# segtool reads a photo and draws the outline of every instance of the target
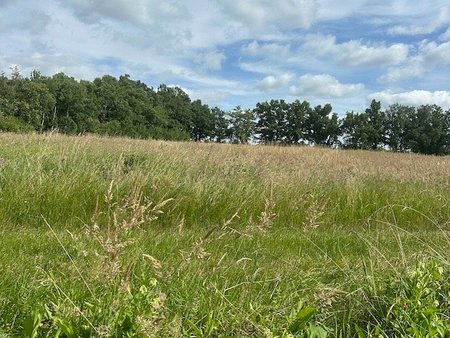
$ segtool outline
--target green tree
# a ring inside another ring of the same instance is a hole
[[[158,89],[156,94],[158,104],[162,106],[166,110],[171,123],[170,128],[172,128],[185,131],[189,133],[192,128],[192,118],[191,101],[188,95],[181,88],[177,87],[169,87],[165,85],[161,85]]]
[[[272,109],[272,105],[266,101],[261,103],[258,102],[255,109],[253,111],[255,116],[257,120],[255,127],[255,131],[258,135],[259,141],[265,144],[271,143],[275,141],[276,130],[277,128],[277,123],[275,115]]]
[[[258,135],[259,140],[266,144],[273,143],[285,143],[286,139],[288,135],[287,126],[288,121],[287,121],[289,106],[284,100],[272,100],[269,102],[258,103],[253,111],[254,114],[257,121],[255,127],[255,131]]]
[[[123,125],[132,124],[133,116],[132,118],[133,112],[129,104],[126,99],[126,94],[118,80],[114,76],[106,75],[101,78],[96,78],[94,81],[96,98],[99,104],[100,111],[99,114],[99,121],[102,123],[116,121]]]
[[[208,106],[203,104],[199,99],[191,103],[192,116],[192,120],[191,137],[194,141],[200,141],[204,140],[209,139],[213,136],[214,122],[214,117],[211,112]]]
[[[98,115],[100,108],[96,100],[95,94],[92,87],[92,83],[85,81],[78,81],[73,78],[68,76],[63,73],[59,73],[46,80],[44,80],[52,94],[56,98],[56,102],[49,120],[46,129],[51,129],[56,128],[65,133],[80,133],[97,131],[94,126],[96,125],[94,121],[98,121]],[[42,81],[39,76],[37,81]]]
[[[218,107],[214,107],[211,111],[212,117],[213,117],[214,127],[212,133],[212,139],[216,142],[221,143],[223,142],[230,137],[229,120],[225,112],[219,108]]]
[[[287,111],[286,122],[286,129],[285,144],[300,144],[305,141],[306,127],[306,117],[310,115],[311,109],[309,102],[305,101],[301,102],[298,99],[290,104]]]
[[[151,113],[153,108],[152,104],[145,101],[147,97],[145,92],[135,81],[131,80],[127,74],[117,79],[111,76],[105,76],[94,80],[96,100],[97,100],[100,110],[98,117],[101,124],[101,132],[113,135],[120,135],[141,138],[148,137],[148,122],[145,115]]]
[[[12,103],[13,107],[12,115],[20,119],[31,126],[36,130],[42,130],[43,127],[55,104],[55,99],[51,94],[46,86],[42,83],[35,82],[25,79],[18,80],[14,80],[14,99]]]
[[[142,82],[133,80],[132,80],[128,74],[120,76],[118,84],[121,95],[121,99],[125,102],[126,109],[132,111],[131,119],[130,123],[133,130],[131,133],[136,137],[145,137],[148,135],[144,129],[158,126],[159,122],[154,109],[156,102],[156,93]]]
[[[395,104],[390,106],[386,112],[386,145],[393,151],[400,152],[404,152],[410,150],[408,143],[408,126],[410,125],[409,121],[411,121],[416,113],[415,108],[398,104]]]
[[[310,109],[305,121],[305,138],[310,144],[331,146],[337,144],[338,138],[340,134],[340,131],[337,114],[332,113],[332,107],[329,103],[324,106],[318,105],[314,109]]]
[[[372,100],[369,108],[366,109],[365,113],[367,116],[367,140],[371,149],[374,150],[381,148],[386,142],[386,120],[385,113],[381,109],[381,105],[380,101]]]
[[[247,144],[251,140],[253,133],[255,124],[254,119],[254,115],[252,110],[244,110],[239,106],[238,106],[230,112],[230,126],[231,124],[230,133],[230,138],[233,143]]]
[[[0,73],[0,116],[11,115],[14,109],[13,103],[15,95],[14,92],[13,86],[11,85],[11,81],[6,77],[4,73]]]
[[[423,105],[418,108],[415,115],[412,116],[407,127],[407,132],[408,144],[412,151],[425,154],[445,155],[450,153],[450,112],[444,112],[442,108],[436,105]]]
[[[380,101],[372,100],[370,107],[366,109],[364,113],[347,112],[346,116],[341,121],[341,129],[343,136],[345,148],[375,150],[380,148],[387,143],[387,137],[386,139],[388,123],[386,119],[386,114],[381,109]]]
[[[341,132],[343,136],[343,147],[350,149],[370,149],[370,144],[368,136],[368,119],[367,114],[363,113],[362,114],[351,112],[347,112],[345,116],[341,121]]]

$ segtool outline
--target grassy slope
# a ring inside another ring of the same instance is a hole
[[[163,336],[209,335],[250,336],[284,335],[290,330],[304,335],[306,329],[290,327],[302,307],[313,306],[318,310],[313,320],[329,328],[330,336],[356,334],[354,323],[365,324],[376,310],[354,300],[356,294],[366,295],[384,287],[383,279],[404,276],[421,260],[431,257],[448,267],[449,247],[450,157],[430,157],[408,154],[378,153],[311,148],[291,148],[141,141],[105,138],[0,134],[0,268],[0,332],[21,336],[30,327],[29,335],[63,332],[67,335],[118,335],[130,332]],[[346,315],[349,299],[356,304],[351,316]]]

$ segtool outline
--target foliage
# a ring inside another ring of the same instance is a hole
[[[4,116],[0,115],[0,131],[7,132],[17,132],[15,133],[24,132],[29,132],[35,130],[32,126],[25,123],[20,119],[14,116]]]
[[[254,113],[257,120],[256,127],[256,133],[258,133],[260,141],[265,144],[283,144],[287,142],[288,129],[288,122],[287,118],[290,114],[289,110],[290,106],[283,100],[277,101],[273,100],[270,102],[257,103]]]
[[[332,107],[329,103],[324,106],[316,106],[310,113],[306,118],[306,123],[307,127],[306,134],[306,138],[311,144],[331,146],[337,144],[339,134],[339,130],[338,119],[337,114],[332,113]]]
[[[413,107],[404,106],[397,104],[395,104],[390,106],[386,113],[386,144],[391,150],[399,152],[403,152],[407,151],[411,148],[409,144],[411,137],[411,120],[415,114],[415,108]]]
[[[252,110],[244,110],[238,105],[230,114],[230,138],[233,143],[247,144],[251,139],[253,134],[254,128],[254,116]]]
[[[290,103],[283,100],[273,100],[257,103],[253,109],[244,109],[238,106],[227,113],[217,107],[211,108],[200,100],[192,101],[188,94],[180,88],[162,84],[156,90],[126,74],[117,78],[107,74],[92,81],[78,80],[63,73],[47,77],[35,69],[28,78],[22,76],[18,68],[14,68],[10,77],[0,74],[0,116],[3,120],[1,131],[22,131],[27,126],[38,132],[58,131],[65,134],[81,134],[94,133],[103,135],[172,140],[191,140],[199,142],[255,143],[285,145],[299,145],[303,144],[350,149],[385,150],[440,155],[450,155],[450,113],[435,105],[424,105],[416,108],[395,104],[384,111],[379,101],[373,100],[364,112],[348,112],[340,119],[330,104],[311,106],[309,102],[296,100]],[[17,120],[22,122],[20,128]]]
[[[450,322],[448,318],[450,311],[450,303],[449,299],[450,291],[450,270],[444,265],[435,260],[428,260],[422,259],[410,270],[392,277],[377,284],[371,282],[364,286],[361,294],[349,299],[348,307],[352,309],[353,316],[343,315],[340,327],[346,327],[345,332],[346,336],[355,336],[359,338],[372,337],[410,337],[419,338],[426,337],[445,338],[450,336]],[[365,299],[364,304],[359,300]]]

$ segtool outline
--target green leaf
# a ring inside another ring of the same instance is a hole
[[[123,334],[133,333],[134,331],[134,323],[132,319],[132,315],[128,313],[126,313],[124,318],[121,324],[120,328]]]
[[[302,309],[297,313],[296,318],[293,323],[289,326],[289,332],[294,334],[299,332],[301,330],[305,329],[305,327],[308,322],[313,316],[317,310],[313,307],[307,307]]]
[[[67,321],[57,317],[53,317],[54,322],[56,326],[60,330],[69,338],[76,337],[74,327]]]
[[[356,324],[355,325],[355,330],[358,336],[358,338],[366,338],[366,336],[361,328]]]
[[[33,310],[26,318],[24,322],[24,326],[23,331],[24,336],[28,338],[34,338],[37,336],[37,332],[41,321],[41,315],[37,310]]]
[[[196,337],[202,337],[204,336],[202,330],[196,325],[193,322],[186,318],[185,320],[189,327],[193,330]]]
[[[308,330],[308,337],[311,338],[327,338],[328,334],[327,330],[321,326],[318,326],[311,324]]]

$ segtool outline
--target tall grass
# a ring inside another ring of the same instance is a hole
[[[304,147],[291,148],[146,141],[114,138],[0,134],[0,268],[0,336],[106,336],[214,337],[218,336],[415,337],[445,337],[449,329],[449,283],[450,158],[378,152],[347,151]]]

